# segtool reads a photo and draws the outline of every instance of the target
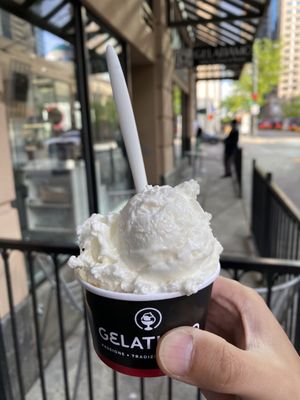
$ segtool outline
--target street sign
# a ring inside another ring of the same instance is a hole
[[[175,54],[176,60],[175,65],[176,69],[193,68],[194,64],[193,63],[193,50],[190,48],[183,48],[181,49],[175,50]]]
[[[251,113],[254,117],[255,116],[259,115],[260,111],[260,107],[259,104],[255,103],[251,105]]]
[[[252,44],[247,44],[243,45],[227,46],[207,47],[195,47],[193,52],[194,62],[195,66],[199,65],[220,64],[237,64],[246,62],[251,61],[252,57]]]

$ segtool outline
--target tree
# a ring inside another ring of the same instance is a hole
[[[256,102],[262,107],[266,102],[267,96],[278,84],[280,75],[281,47],[279,42],[265,38],[263,39],[258,39],[254,42],[253,49],[253,56],[256,62],[257,80],[257,97]],[[252,95],[253,91],[253,63],[251,64],[246,64],[244,67],[239,80],[234,83],[232,94],[225,99],[222,104],[226,111],[235,114],[240,111],[250,111],[251,104],[253,103]]]
[[[284,117],[288,118],[299,117],[300,115],[300,96],[296,96],[298,97],[295,97],[286,101],[282,104],[283,112]]]
[[[94,133],[96,140],[107,139],[111,137],[118,128],[118,122],[116,110],[114,102],[112,97],[102,97],[104,98],[97,99],[91,102],[92,118]]]

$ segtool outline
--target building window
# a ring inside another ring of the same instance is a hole
[[[16,187],[17,204],[23,237],[50,242],[54,240],[76,241],[76,228],[89,216],[85,162],[81,144],[82,140],[81,107],[77,91],[77,84],[73,44],[45,30],[38,28],[15,16],[0,10],[0,34],[6,41],[5,50],[0,48],[1,62],[5,65],[3,69],[6,91],[5,96],[12,156]],[[89,65],[89,87],[94,156],[96,173],[98,201],[100,212],[106,213],[120,206],[132,193],[133,186],[123,142],[120,134],[104,54],[107,43],[113,45],[123,61],[124,67],[124,45],[114,35],[88,15],[84,20],[87,40],[85,44],[87,49]],[[72,26],[73,12],[69,2],[60,11],[58,24]],[[42,16],[48,13],[54,2],[36,2],[34,10]]]

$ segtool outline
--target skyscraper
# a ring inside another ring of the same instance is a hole
[[[271,0],[266,12],[263,18],[262,19],[257,35],[258,38],[268,38],[273,40],[277,40],[279,37],[279,31],[280,11],[280,7],[281,1],[277,0]]]
[[[281,98],[292,98],[300,95],[300,2],[296,0],[281,0],[280,25],[280,38],[283,46],[282,55],[282,71],[278,91],[278,96]]]
[[[0,35],[6,38],[11,40],[11,47],[18,51],[35,52],[35,40],[34,33],[32,27],[28,22],[24,21],[16,16],[9,13],[1,9],[0,12]],[[5,48],[8,49],[8,47]]]

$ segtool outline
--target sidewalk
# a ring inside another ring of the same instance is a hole
[[[243,199],[237,197],[235,184],[232,178],[220,178],[223,174],[223,147],[222,143],[216,144],[207,144],[205,143],[201,145],[201,155],[199,159],[194,159],[194,167],[187,167],[179,176],[177,181],[194,178],[200,182],[200,192],[199,201],[204,210],[212,214],[211,224],[214,234],[218,238],[224,249],[223,254],[239,256],[255,256],[255,251],[250,232],[249,222],[246,217],[245,204]]]
[[[215,235],[224,247],[224,254],[251,256],[255,256],[255,251],[251,235],[249,221],[246,216],[245,204],[243,198],[238,198],[236,191],[235,184],[232,178],[220,178],[223,174],[223,145],[221,143],[217,145],[207,145],[203,146],[203,157],[200,186],[201,187],[200,196],[200,202],[203,208],[208,212],[212,214],[212,220],[211,225]]]

